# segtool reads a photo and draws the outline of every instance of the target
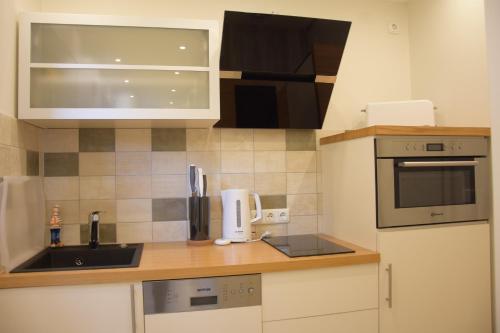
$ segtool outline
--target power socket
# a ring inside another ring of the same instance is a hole
[[[283,209],[263,209],[262,211],[262,215],[263,215],[262,219],[254,223],[255,224],[280,224],[289,223],[289,211],[288,207]],[[252,213],[254,217],[256,212],[254,209]]]

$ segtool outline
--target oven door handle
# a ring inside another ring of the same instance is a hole
[[[480,162],[472,160],[474,161],[410,161],[397,163],[399,167],[450,167],[473,166],[477,166]]]

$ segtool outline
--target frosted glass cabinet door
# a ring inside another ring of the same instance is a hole
[[[31,63],[106,64],[145,65],[170,66],[195,66],[204,67],[209,66],[208,50],[209,44],[208,30],[194,29],[181,29],[125,26],[79,25],[31,23]]]
[[[209,79],[208,72],[202,71],[164,71],[142,70],[104,69],[69,69],[47,68],[31,68],[31,85],[30,108],[37,108],[129,108],[188,109],[209,109]]]

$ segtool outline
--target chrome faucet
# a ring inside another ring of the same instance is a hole
[[[90,213],[89,218],[89,247],[92,249],[98,248],[97,247],[99,243],[99,224],[100,220],[99,211],[94,211]]]

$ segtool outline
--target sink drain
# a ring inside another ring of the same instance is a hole
[[[77,266],[82,266],[84,263],[82,259],[77,257],[77,258],[74,259],[74,264]]]

